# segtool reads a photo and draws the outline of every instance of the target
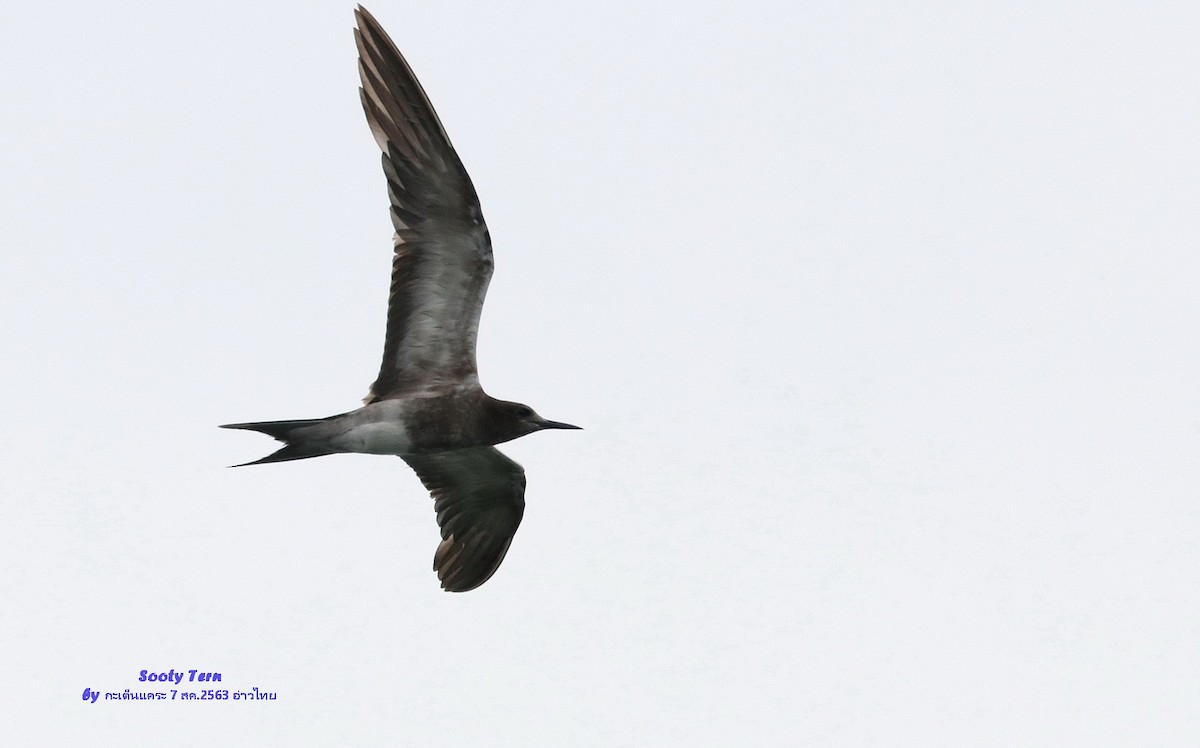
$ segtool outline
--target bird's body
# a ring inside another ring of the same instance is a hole
[[[223,428],[260,431],[287,442],[287,446],[275,453],[245,465],[284,461],[338,453],[361,453],[404,457],[456,449],[499,444],[544,428],[575,428],[541,419],[526,406],[492,398],[477,385],[459,387],[446,392],[421,394],[375,401],[349,412],[320,419],[226,424]]]
[[[402,456],[433,495],[443,539],[435,554],[434,566],[445,590],[466,591],[488,580],[502,561],[524,512],[525,471],[493,446],[542,429],[573,429],[578,427],[543,419],[526,405],[492,398],[480,387],[475,354],[480,313],[493,268],[491,242],[473,186],[428,99],[404,58],[372,16],[360,6],[356,11],[362,103],[374,137],[381,148],[395,234],[392,279],[383,363],[362,408],[328,418],[229,424],[223,427],[259,431],[286,443],[280,450],[250,464],[278,462],[339,453],[359,453]]]

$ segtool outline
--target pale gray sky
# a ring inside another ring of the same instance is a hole
[[[356,407],[380,364],[391,244],[383,174],[358,102],[351,2],[11,3],[0,32],[0,355],[6,375],[0,425],[0,741],[6,744],[177,745],[1194,745],[1200,734],[1200,391],[1200,140],[1200,11],[1194,3],[618,3],[614,4],[395,2],[368,5],[413,64],[474,180],[494,239],[497,269],[482,322],[479,363],[486,388],[587,430],[534,435],[504,448],[528,470],[527,514],[504,566],[486,586],[461,596],[441,592],[429,567],[438,535],[429,497],[399,459],[348,455],[228,471],[271,450],[264,436],[218,431],[219,422],[325,416]],[[226,688],[276,691],[274,702],[82,703],[82,689],[145,691],[139,670],[221,671]]]

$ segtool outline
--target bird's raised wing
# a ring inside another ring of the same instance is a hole
[[[380,372],[364,402],[477,382],[476,343],[480,314],[493,266],[491,243],[474,188],[427,96],[409,66],[377,21],[361,5],[356,11],[361,99],[370,128],[383,154],[383,166],[388,185],[395,246],[384,353]]]
[[[434,499],[442,540],[435,553],[434,568],[444,589],[454,592],[464,592],[480,586],[495,573],[505,556],[523,516],[525,482],[524,469],[492,446],[466,448],[423,455],[409,455],[402,457],[415,471]]]

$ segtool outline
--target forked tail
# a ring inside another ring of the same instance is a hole
[[[321,456],[334,453],[320,440],[305,438],[312,436],[310,427],[320,424],[327,419],[304,419],[297,420],[240,423],[220,425],[224,428],[256,431],[270,436],[285,443],[284,447],[265,457],[255,461],[240,464],[233,467],[302,459]]]

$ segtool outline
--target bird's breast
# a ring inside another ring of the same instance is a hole
[[[339,451],[370,454],[403,455],[413,451],[413,441],[408,422],[409,418],[408,410],[402,402],[388,401],[369,405],[339,417],[334,425],[336,432],[329,441]]]
[[[413,452],[413,441],[403,423],[398,421],[356,424],[336,436],[333,441],[335,446],[346,452],[389,455],[401,455]]]

